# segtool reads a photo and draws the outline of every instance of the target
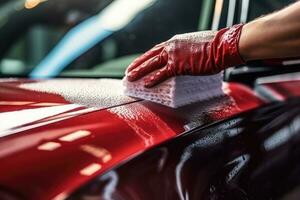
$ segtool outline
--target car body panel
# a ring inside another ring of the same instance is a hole
[[[98,176],[147,150],[159,144],[182,134],[190,129],[218,121],[259,106],[265,103],[251,89],[236,83],[224,84],[225,96],[208,101],[194,104],[177,109],[173,109],[153,103],[125,97],[126,101],[122,102],[122,98],[114,98],[114,93],[108,90],[105,92],[106,97],[100,96],[95,105],[85,105],[72,102],[65,96],[49,92],[31,90],[29,86],[46,83],[55,85],[58,89],[64,90],[66,83],[63,78],[61,82],[56,80],[31,80],[13,79],[11,80],[2,80],[0,86],[0,117],[1,121],[0,130],[0,154],[1,166],[0,186],[14,191],[27,199],[58,199],[64,197],[92,178]],[[68,80],[72,91],[78,89],[75,81],[80,81],[81,85],[87,84],[87,88],[94,89],[95,82],[86,79]],[[100,104],[107,98],[111,98],[110,104]]]
[[[94,179],[71,195],[67,200],[92,199],[137,199],[150,200],[154,199],[165,200],[201,199],[250,200],[282,199],[287,200],[299,199],[300,191],[300,174],[299,149],[300,135],[299,116],[300,112],[299,97],[282,102],[278,101],[207,126],[195,129],[190,132],[158,146],[101,176]]]
[[[272,100],[284,101],[292,97],[300,96],[300,73],[291,73],[287,74],[284,74],[275,76],[265,77],[260,78],[256,81],[256,85],[255,87],[256,91],[260,94],[260,96],[264,97],[265,99]]]

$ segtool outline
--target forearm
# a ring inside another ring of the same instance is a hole
[[[300,2],[298,2],[280,11],[258,19],[251,22],[245,25],[242,32],[239,45],[239,50],[241,55],[246,61],[262,59],[274,58],[295,57],[300,56]]]

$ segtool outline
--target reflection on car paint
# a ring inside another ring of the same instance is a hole
[[[291,99],[284,103],[272,104],[232,118],[204,128],[196,129],[191,132],[159,146],[141,155],[103,175],[96,178],[84,187],[77,190],[69,199],[77,199],[96,198],[106,200],[112,199],[119,200],[159,199],[164,200],[222,199],[239,200],[251,199],[255,200],[276,199],[296,199],[291,197],[299,192],[300,178],[299,145],[300,139],[299,118],[300,114],[299,99]],[[275,145],[271,148],[264,148],[267,140],[272,140]],[[286,137],[279,138],[275,135],[281,134],[284,129]],[[237,133],[232,135],[232,131]],[[293,127],[298,124],[296,128]]]
[[[36,122],[45,118],[60,114],[66,112],[73,110],[77,108],[80,108],[81,106],[73,104],[69,104],[71,105],[67,105],[52,107],[40,108],[30,109],[18,111],[10,112],[6,112],[0,113],[0,121],[2,122],[0,126],[0,130],[1,132],[0,137],[3,137],[9,134],[12,130],[13,129],[18,127],[19,126],[23,126],[27,124],[29,124],[33,122]]]
[[[42,108],[32,109],[27,109],[23,111],[17,111],[6,113],[0,113],[0,120],[3,119],[2,121],[8,123],[3,123],[0,127],[1,132],[0,137],[2,137],[28,130],[54,123],[68,119],[76,116],[94,111],[95,109],[92,108],[84,109],[79,105],[70,104],[68,105],[70,109],[65,109],[63,110],[55,108],[61,106],[52,107],[41,109]],[[75,110],[76,108],[80,108],[80,110]],[[48,110],[52,112],[44,112]],[[67,105],[64,106],[67,108]],[[18,119],[17,121],[14,119]]]
[[[3,106],[22,106],[39,107],[44,107],[59,106],[64,104],[56,103],[46,103],[48,102],[42,103],[29,102],[23,101],[0,101],[0,105]]]
[[[106,149],[102,147],[99,147],[91,145],[82,145],[80,148],[85,152],[90,154],[96,157],[97,158],[101,159],[103,163],[105,163],[109,162],[112,158],[112,156],[110,152]]]
[[[37,147],[38,150],[45,151],[52,151],[57,150],[60,146],[61,148],[61,144],[56,142],[47,142],[43,144],[42,144]]]
[[[91,132],[87,130],[77,130],[79,131],[72,132],[58,139],[61,141],[66,142],[73,142],[79,139],[90,136],[91,134]]]
[[[93,164],[89,164],[86,168],[85,166],[84,168],[80,170],[80,174],[84,176],[90,176],[94,174],[98,171],[101,170],[102,167],[103,166],[97,163],[91,163]]]
[[[299,84],[300,77],[300,73],[289,73],[291,74],[286,74],[268,77],[265,77],[257,79],[255,86],[255,90],[263,97],[270,100],[277,101],[275,100],[283,101],[291,97],[293,97],[300,96],[300,89],[299,91],[300,83]]]

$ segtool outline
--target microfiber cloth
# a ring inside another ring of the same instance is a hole
[[[162,104],[169,107],[176,108],[191,104],[196,102],[208,100],[212,98],[217,97],[224,95],[222,88],[222,82],[223,78],[222,73],[218,73],[220,74],[205,76],[180,76],[171,78],[164,82],[152,88],[145,88],[143,85],[144,79],[134,82],[130,82],[123,78],[123,83],[125,87],[125,94],[129,96],[151,101]]]

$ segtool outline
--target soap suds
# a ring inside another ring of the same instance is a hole
[[[218,33],[215,31],[203,31],[199,32],[196,32],[181,34],[176,35],[172,37],[169,41],[175,41],[173,40],[183,41],[187,41],[191,43],[202,43],[211,41],[215,36]]]
[[[125,104],[136,101],[135,99],[128,97],[123,94],[123,88],[121,80],[107,79],[57,79],[53,80],[47,80],[33,83],[29,83],[21,84],[20,87],[24,89],[60,95],[66,100],[72,103],[77,104],[83,105],[89,107],[106,108],[111,107],[122,104]]]

